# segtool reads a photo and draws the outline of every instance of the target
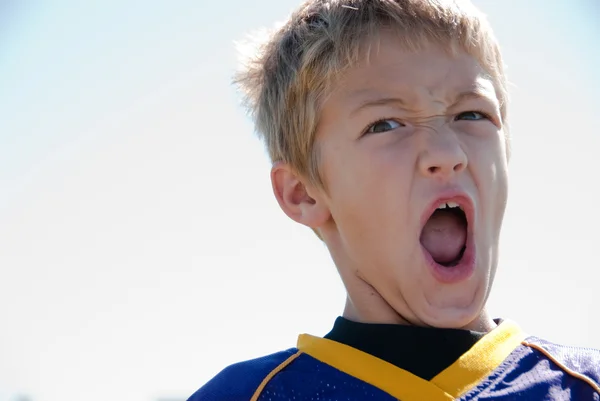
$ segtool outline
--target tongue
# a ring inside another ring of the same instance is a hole
[[[449,210],[436,210],[424,227],[421,236],[421,243],[437,263],[446,264],[458,259],[466,241],[466,222],[463,217]]]

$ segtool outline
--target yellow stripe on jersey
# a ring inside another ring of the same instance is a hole
[[[513,321],[503,321],[500,325],[486,335],[456,361],[430,381],[432,383],[443,389],[456,398],[461,396],[474,387],[491,374],[520,344],[527,337]]]
[[[349,346],[330,340],[305,334],[299,335],[297,349],[337,369],[374,386],[403,401],[450,401],[465,393],[486,377],[518,346],[525,336],[514,322],[503,321],[500,325],[486,335],[454,363],[430,381],[425,380],[392,364]]]
[[[399,368],[392,364],[349,346],[331,340],[303,334],[299,336],[297,348],[307,354],[356,378],[372,385],[403,401],[449,401],[455,399],[451,395],[427,381],[405,370]]]

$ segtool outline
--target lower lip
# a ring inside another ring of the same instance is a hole
[[[427,263],[435,279],[445,284],[454,284],[466,280],[471,277],[475,269],[475,258],[474,245],[471,240],[471,238],[468,238],[465,251],[461,260],[456,266],[448,267],[443,266],[435,262],[429,252],[422,246],[421,247]]]

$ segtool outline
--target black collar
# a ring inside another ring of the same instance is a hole
[[[347,345],[388,362],[426,380],[430,380],[453,363],[487,333],[456,329],[429,328],[405,325],[385,324],[371,324],[354,322],[338,316],[332,329],[325,338]]]

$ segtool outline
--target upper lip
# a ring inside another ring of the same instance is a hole
[[[474,202],[467,192],[460,190],[453,190],[442,192],[437,194],[435,199],[428,204],[421,217],[421,231],[438,206],[443,203],[453,202],[458,204],[465,214],[467,222],[468,232],[471,232],[474,219]]]

